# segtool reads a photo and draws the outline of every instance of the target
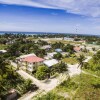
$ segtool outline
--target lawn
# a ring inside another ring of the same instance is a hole
[[[32,100],[68,100],[64,98],[65,97],[60,96],[55,93],[51,92],[50,92],[48,93],[47,94],[40,97],[38,97],[35,99]]]
[[[70,41],[62,40],[58,40],[50,39],[52,40],[48,40],[48,42],[52,43],[52,44],[56,42],[60,42],[66,44],[74,43],[75,44],[83,44],[80,42]]]
[[[77,59],[72,57],[68,58],[65,58],[61,60],[64,62],[69,64],[73,64],[71,65],[78,63]]]
[[[8,47],[6,46],[8,45],[1,44],[0,45],[0,50],[2,50]]]

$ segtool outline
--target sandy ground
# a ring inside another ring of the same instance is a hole
[[[68,63],[68,68],[70,77],[74,76],[75,75],[79,75],[81,72],[81,70],[78,66],[78,64],[73,65],[69,65]]]

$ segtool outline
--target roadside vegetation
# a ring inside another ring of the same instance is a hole
[[[51,92],[47,93],[48,94],[41,96],[43,97],[38,97],[34,100],[67,100],[65,98],[56,94],[52,92]]]
[[[9,93],[10,89],[14,89],[18,92],[20,96],[22,95],[31,89],[34,88],[34,90],[37,89],[35,85],[32,85],[32,84],[31,80],[24,80],[20,75],[19,76],[15,70],[14,71],[8,60],[7,60],[2,56],[4,55],[0,55],[0,98],[3,100],[4,100],[4,99],[8,93]]]
[[[59,73],[68,72],[68,68],[67,64],[66,64],[62,62],[59,63],[55,65],[50,68],[48,68],[48,67],[44,65],[42,66],[38,66],[38,67],[34,72],[33,70],[33,74],[37,79],[41,80],[44,80],[49,78],[53,76],[56,76],[58,72]]]
[[[87,71],[88,71],[92,74],[94,74],[100,77],[100,51],[99,51],[94,55],[93,56],[93,57],[88,63],[84,65],[84,70]]]

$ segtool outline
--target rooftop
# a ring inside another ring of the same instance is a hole
[[[58,63],[59,62],[55,59],[51,59],[53,60],[45,60],[43,63],[49,67],[50,67]]]
[[[22,61],[23,61],[31,63],[41,62],[45,60],[44,59],[36,56],[29,56],[25,57]]]

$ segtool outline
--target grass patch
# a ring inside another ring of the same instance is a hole
[[[63,82],[58,86],[57,87],[55,90],[61,92],[61,91],[64,92],[68,92],[75,91],[78,87],[78,83],[77,85],[74,81],[70,80],[66,80]]]
[[[66,44],[74,43],[77,44],[82,44],[82,42],[69,41],[65,40],[58,40],[50,39],[52,40],[48,40],[48,42],[53,43],[51,44],[58,42],[60,42]]]
[[[77,76],[73,78],[73,80],[80,83],[79,88],[76,93],[74,97],[74,100],[100,100],[100,95],[99,97],[100,93],[100,79],[94,77],[90,75],[82,74],[81,76]]]
[[[83,69],[84,71],[94,75],[98,75],[96,76],[100,77],[100,70],[96,71],[93,71],[89,69]]]
[[[65,58],[61,60],[64,62],[69,64],[73,64],[71,65],[78,63],[77,59],[72,57],[68,58]]]
[[[64,93],[68,94],[71,98],[74,98],[71,100],[100,100],[100,79],[90,75],[85,74],[81,74],[81,76],[79,75],[77,75],[66,81],[65,81],[58,86],[54,89],[55,93]]]
[[[7,45],[1,44],[0,45],[0,49],[2,50],[7,48]]]
[[[51,92],[47,93],[48,94],[41,96],[43,97],[38,97],[34,100],[67,100],[65,98],[56,94],[52,92]]]

